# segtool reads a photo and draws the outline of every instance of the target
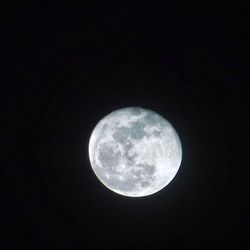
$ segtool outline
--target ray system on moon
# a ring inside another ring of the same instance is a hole
[[[104,185],[111,190],[119,194],[132,197],[139,197],[153,194],[164,188],[175,176],[180,166],[182,157],[182,149],[179,137],[172,125],[164,118],[156,112],[146,109],[138,107],[129,107],[114,111],[101,119],[92,132],[89,143],[89,156],[91,165],[95,174]]]

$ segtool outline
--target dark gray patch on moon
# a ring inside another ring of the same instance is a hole
[[[112,136],[116,142],[117,141],[123,143],[130,137],[134,139],[139,139],[143,138],[146,134],[145,129],[144,131],[145,125],[146,124],[141,121],[131,122],[131,127],[120,127],[114,132]]]
[[[159,121],[159,117],[155,114],[150,114],[152,113],[148,114],[143,118],[144,123],[147,125],[154,125],[158,123]]]
[[[130,129],[126,127],[122,127],[118,128],[112,136],[114,139],[116,141],[120,143],[124,143],[127,139],[128,138],[130,133]]]
[[[156,137],[162,136],[160,135],[163,133],[157,130],[155,130],[154,132],[153,130],[153,135]]]
[[[141,183],[141,187],[145,188],[150,186],[151,183],[148,181],[142,181]]]
[[[99,154],[98,158],[100,162],[102,162],[103,167],[107,170],[108,170],[108,172],[112,173],[112,174],[116,172],[116,168],[119,163],[120,157],[121,157],[121,153],[119,151],[115,153],[113,150],[113,148],[107,143],[103,143],[100,148],[99,153]]]
[[[133,122],[133,124],[130,130],[130,134],[133,139],[139,139],[143,138],[146,134],[145,129],[144,131],[145,125],[145,124],[140,121],[136,121],[138,122]]]
[[[138,116],[142,113],[141,108],[137,107],[134,107],[129,109],[131,115],[134,116]]]

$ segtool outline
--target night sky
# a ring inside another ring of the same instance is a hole
[[[249,95],[247,91],[249,76],[247,40],[248,9],[244,6],[183,6],[177,8],[155,3],[109,3],[105,1],[50,1],[22,2],[2,9],[9,15],[4,19],[1,40],[1,122],[4,126],[2,137],[1,180],[2,199],[1,203],[2,249],[54,249],[139,249],[152,250],[169,249],[249,249],[250,217],[249,194],[249,145],[248,134],[249,124],[248,115]],[[156,111],[171,122],[179,134],[183,149],[183,158],[181,166],[174,180],[165,188],[154,195],[138,198],[121,196],[107,189],[96,177],[91,168],[88,156],[88,143],[92,130],[98,121],[113,110],[129,106],[138,106]]]

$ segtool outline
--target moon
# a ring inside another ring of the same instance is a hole
[[[182,158],[182,146],[178,135],[176,131],[169,121],[154,111],[139,107],[127,107],[112,112],[99,121],[95,127],[90,137],[89,144],[89,157],[92,168],[98,179],[109,189],[121,195],[132,197],[139,197],[151,195],[161,190],[170,183],[175,176],[180,166]]]

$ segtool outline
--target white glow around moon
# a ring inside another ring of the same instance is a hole
[[[101,119],[92,132],[89,143],[89,156],[91,165],[95,174],[104,185],[113,191],[119,194],[132,197],[137,197],[150,195],[157,192],[165,187],[175,176],[180,166],[182,157],[182,150],[179,138],[173,126],[164,118],[155,112],[150,110],[137,107],[130,107],[114,111]]]

